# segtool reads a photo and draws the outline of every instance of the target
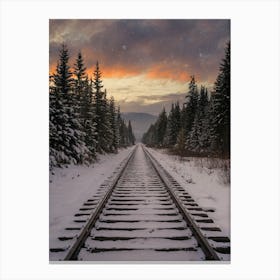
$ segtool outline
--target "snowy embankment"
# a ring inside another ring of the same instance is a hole
[[[216,225],[220,227],[227,236],[230,236],[230,186],[226,179],[227,175],[220,168],[206,168],[208,159],[183,158],[181,160],[179,156],[167,154],[165,150],[153,149],[149,148],[149,150],[165,169],[184,187],[200,206],[204,208],[210,208],[216,211],[207,213],[215,222]]]
[[[132,147],[125,149],[121,149],[118,154],[113,154],[99,155],[97,162],[90,166],[76,166],[72,165],[67,168],[55,168],[51,174],[50,172],[49,197],[49,214],[50,248],[57,240],[57,238],[62,230],[73,220],[73,216],[81,206],[90,196],[94,195],[99,187],[114,171],[127,156],[133,148]]]

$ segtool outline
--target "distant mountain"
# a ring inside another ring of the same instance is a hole
[[[147,113],[141,113],[130,112],[126,113],[122,113],[122,118],[128,122],[130,119],[132,127],[137,143],[138,142],[140,142],[144,133],[148,130],[149,126],[156,121],[157,118],[158,117]]]

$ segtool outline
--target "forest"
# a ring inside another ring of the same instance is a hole
[[[191,76],[185,101],[181,107],[179,102],[174,102],[168,115],[164,107],[158,117],[157,121],[149,127],[148,131],[143,135],[142,142],[148,146],[160,148],[168,148],[173,152],[182,156],[204,156],[211,157],[230,158],[230,42],[228,42],[225,51],[225,55],[220,65],[218,74],[213,89],[210,93],[205,86],[198,87],[194,76]]]
[[[62,44],[60,51],[55,73],[49,74],[49,160],[50,170],[54,167],[60,167],[70,164],[90,164],[94,162],[98,153],[117,153],[119,148],[126,147],[134,145],[135,139],[130,121],[126,124],[121,116],[120,107],[116,105],[113,97],[108,99],[106,90],[103,85],[102,79],[102,73],[98,62],[97,62],[91,78],[86,73],[85,63],[81,52],[79,52],[72,69],[69,64],[69,52],[66,45]]]

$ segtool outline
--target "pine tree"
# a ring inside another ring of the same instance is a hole
[[[109,107],[106,95],[106,91],[102,91],[103,87],[101,77],[101,72],[99,68],[99,64],[97,61],[94,73],[93,85],[94,91],[95,114],[96,124],[97,139],[96,140],[97,146],[97,150],[99,153],[108,152],[112,151],[112,133],[110,130],[110,125],[109,120],[110,116]]]
[[[117,152],[119,145],[119,139],[117,119],[117,115],[115,106],[115,102],[113,97],[111,97],[110,100],[109,104],[110,118],[110,127],[112,134],[112,151]]]
[[[176,143],[179,132],[181,128],[181,113],[180,109],[179,102],[176,102],[174,106],[174,104],[172,104],[170,113],[169,114],[167,120],[167,124],[166,133],[164,141],[164,144],[168,147],[174,147],[174,146]]]
[[[218,76],[214,85],[214,89],[212,95],[212,121],[211,146],[214,151],[221,155],[225,157],[229,157],[230,153],[230,41],[227,45],[225,52],[225,56],[221,63]]]
[[[118,148],[121,147],[121,128],[122,122],[120,110],[120,106],[118,106],[116,116],[116,140],[118,144]]]
[[[164,107],[158,118],[156,123],[157,135],[157,146],[162,147],[164,144],[164,137],[166,133],[167,125],[167,117],[166,112]]]
[[[193,125],[191,131],[189,135],[188,144],[188,149],[190,150],[198,153],[205,152],[207,148],[209,145],[208,138],[209,140],[209,134],[208,127],[209,129],[208,118],[209,118],[208,113],[209,105],[207,89],[203,86],[201,86],[195,117]]]
[[[73,82],[74,86],[75,104],[76,102],[77,113],[80,114],[81,106],[81,99],[85,96],[81,96],[86,94],[83,93],[87,92],[88,82],[86,72],[86,67],[85,67],[83,58],[81,52],[79,52],[75,63],[74,66],[73,77],[74,75],[74,80]]]
[[[69,57],[67,46],[63,43],[59,54],[59,60],[57,64],[56,71],[54,75],[54,85],[56,89],[56,91],[60,93],[61,94],[69,94],[72,88],[73,81],[72,78],[72,74],[70,70],[70,66],[68,65]]]
[[[191,138],[191,133],[192,127],[194,123],[196,111],[197,110],[198,98],[198,94],[196,82],[194,76],[191,76],[191,80],[189,83],[189,89],[187,97],[186,95],[186,100],[185,107],[183,115],[184,116],[184,120],[182,120],[182,125],[186,134],[186,148],[189,149]]]
[[[81,52],[79,52],[75,63],[74,65],[74,69],[73,74],[75,78],[74,81],[74,85],[75,93],[78,95],[80,95],[85,89],[87,85],[87,83],[85,83],[86,77],[87,79],[86,71],[86,67],[85,67],[83,58]]]
[[[164,138],[164,144],[165,146],[170,148],[174,143],[173,142],[173,121],[174,109],[174,105],[172,102],[171,109],[168,115],[167,122],[166,132]]]
[[[106,152],[113,152],[115,151],[114,146],[114,132],[112,129],[112,125],[111,121],[113,121],[111,118],[110,103],[108,99],[107,98],[107,90],[105,89],[103,97],[103,105],[105,109],[104,113],[103,130],[103,135],[104,141],[106,141],[103,146],[103,150]]]
[[[88,80],[88,77],[86,76],[84,83],[83,89],[80,96],[81,97],[80,102],[80,119],[83,129],[85,133],[85,143],[90,152],[88,156],[89,162],[93,162],[96,157],[97,135],[96,131],[95,112],[95,108],[92,97],[92,82]]]

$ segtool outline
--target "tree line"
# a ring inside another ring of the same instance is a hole
[[[113,97],[107,99],[107,92],[102,83],[100,67],[98,61],[90,79],[86,73],[86,69],[83,57],[79,51],[72,70],[69,64],[69,52],[66,45],[62,44],[60,51],[55,73],[52,73],[49,77],[49,136],[50,168],[57,166],[61,166],[72,163],[75,164],[89,164],[94,162],[98,153],[116,153],[120,147],[126,147],[134,144],[135,140],[130,120],[127,125],[121,116],[120,107],[116,105]]]
[[[151,147],[162,147],[169,148],[180,155],[201,156],[214,156],[230,158],[230,42],[228,42],[225,51],[225,55],[220,65],[219,72],[215,82],[213,90],[210,95],[206,87],[201,86],[199,90],[193,75],[188,86],[188,93],[185,98],[185,101],[181,108],[178,101],[172,105],[168,116],[164,108],[160,114],[156,122],[150,126],[147,132],[143,135],[142,142]]]

